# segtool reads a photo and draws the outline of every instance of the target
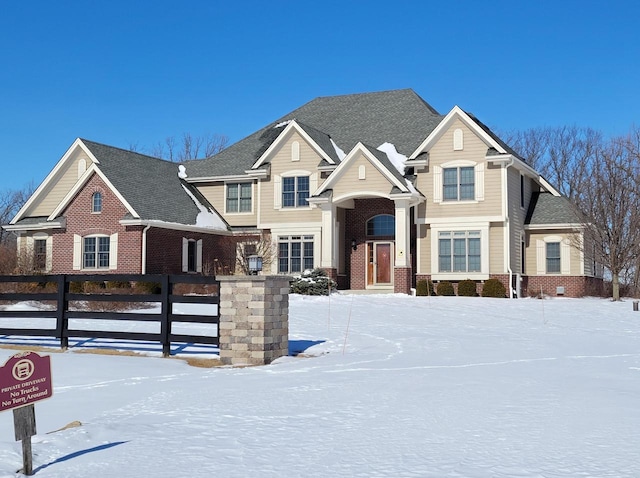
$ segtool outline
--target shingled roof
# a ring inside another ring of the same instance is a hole
[[[532,196],[527,216],[525,220],[525,224],[530,225],[547,225],[570,224],[581,224],[580,220],[575,210],[567,198],[560,196],[556,196],[547,192],[535,192]]]
[[[442,116],[411,89],[316,98],[206,160],[186,163],[188,177],[201,177],[238,175],[249,169],[283,130],[278,125],[295,119],[305,130],[332,158],[337,159],[335,151],[330,142],[332,139],[343,151],[348,152],[359,142],[378,146],[386,142],[393,143],[399,153],[409,156],[442,120]]]
[[[196,189],[178,177],[178,164],[126,150],[82,139],[83,144],[89,149],[99,162],[98,166],[117,190],[140,216],[141,220],[151,220],[188,225],[196,225],[198,215],[201,211],[193,200],[185,190],[185,187],[205,207],[211,210],[216,211]]]

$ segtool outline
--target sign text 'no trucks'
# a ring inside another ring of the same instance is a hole
[[[14,409],[51,397],[53,392],[50,361],[50,356],[41,356],[34,352],[24,352],[15,355],[8,359],[4,366],[0,367],[0,411]]]

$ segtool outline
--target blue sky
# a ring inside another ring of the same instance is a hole
[[[0,19],[0,152],[1,158],[0,191],[40,183],[77,136],[116,146],[147,148],[169,136],[220,134],[235,142],[291,110],[319,96],[411,88],[443,114],[457,104],[494,129],[504,130],[563,125],[591,126],[608,134],[623,134],[638,121],[640,110],[640,27],[640,3],[632,1],[494,1],[325,1],[321,2],[209,1],[41,1],[21,2],[10,0],[3,3]]]

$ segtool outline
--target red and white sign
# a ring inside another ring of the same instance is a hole
[[[24,352],[15,355],[8,359],[4,366],[0,367],[0,412],[17,408],[52,397],[53,391],[51,376],[50,356],[41,356],[34,352]]]

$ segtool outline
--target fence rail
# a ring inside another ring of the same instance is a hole
[[[191,275],[134,275],[130,274],[76,275],[58,275],[0,276],[0,303],[29,301],[56,307],[44,310],[0,310],[0,326],[3,318],[55,318],[56,328],[23,328],[0,327],[0,334],[43,337],[55,337],[59,339],[61,348],[69,348],[69,337],[96,338],[161,342],[163,356],[170,355],[171,343],[180,342],[204,344],[219,346],[219,332],[213,336],[172,333],[173,323],[194,323],[219,325],[219,282],[214,277]],[[160,326],[160,333],[79,329],[69,327],[69,319],[157,322]],[[103,311],[91,310],[101,303],[111,303],[110,309],[118,308],[112,304],[161,304],[159,313],[131,310],[115,310]],[[215,305],[215,313],[207,315],[176,313],[173,307],[177,304],[202,304]],[[100,284],[115,283],[135,283],[137,286],[131,294],[109,292],[118,288],[100,288]],[[178,285],[183,285],[183,289],[200,285],[202,290],[195,292],[186,290],[180,291]],[[89,305],[87,310],[77,310],[80,304]],[[149,293],[138,293],[145,287]]]

